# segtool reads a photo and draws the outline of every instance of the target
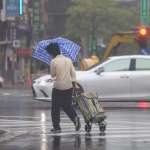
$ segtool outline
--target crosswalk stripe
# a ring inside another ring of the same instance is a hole
[[[150,134],[125,134],[113,135],[109,135],[105,134],[107,135],[97,136],[93,136],[92,139],[106,138],[109,139],[107,138],[112,138],[110,139],[115,138],[138,138],[136,137],[141,138],[147,138],[145,137],[150,138]]]
[[[54,134],[49,131],[52,127],[51,119],[49,120],[42,121],[40,117],[31,117],[25,116],[21,117],[17,116],[13,116],[9,117],[5,116],[0,116],[0,127],[1,129],[5,129],[11,132],[22,133],[26,133],[33,135],[39,134],[41,135],[52,136],[56,135],[60,136],[77,135],[81,135],[85,136],[86,134],[85,130],[84,129],[85,124],[84,119],[81,119],[81,124],[82,126],[80,131],[79,132],[75,131],[75,128],[73,123],[64,115],[62,120],[61,118],[61,121],[62,133]],[[119,121],[118,120],[114,120],[108,119],[110,120],[106,120],[107,124],[107,129],[106,127],[105,135],[99,135],[100,131],[99,130],[99,126],[95,124],[92,125],[92,129],[90,133],[92,135],[92,139],[105,138],[111,139],[116,138],[137,138],[137,140],[142,140],[139,138],[144,138],[150,139],[150,123],[148,122],[137,121],[135,122],[123,120]],[[29,120],[32,118],[34,120]]]

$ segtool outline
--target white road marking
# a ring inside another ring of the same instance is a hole
[[[54,134],[49,131],[52,126],[51,120],[45,120],[44,123],[39,119],[41,119],[40,117],[20,116],[0,116],[0,128],[11,132],[12,133],[27,133],[33,135],[37,135],[56,136],[54,135],[60,136],[79,135],[87,136],[85,137],[88,138],[84,129],[85,124],[83,119],[81,119],[81,122],[82,126],[80,131],[76,132],[74,128],[74,125],[65,115],[61,121],[62,133]],[[129,138],[136,138],[136,141],[145,141],[145,139],[150,140],[150,122],[146,121],[147,122],[142,122],[136,121],[138,122],[127,121],[121,120],[123,121],[108,120],[108,122],[106,118],[107,125],[106,132],[105,130],[106,135],[99,135],[99,129],[98,125],[93,124],[92,127],[92,131],[90,132],[91,136],[89,136],[89,138],[96,139],[101,138],[110,139]],[[32,120],[23,120],[25,119],[34,119]]]
[[[106,139],[111,138],[109,139],[116,138],[129,138],[127,139],[134,138],[150,138],[150,134],[123,134],[113,135],[109,135],[105,134],[107,135],[97,136],[93,136],[92,139],[97,139],[101,138],[105,139],[104,138]]]
[[[142,139],[134,140],[132,141],[139,142],[145,142],[150,143],[150,139],[145,138],[147,139]]]
[[[21,93],[17,92],[19,93],[10,92],[6,92],[4,93],[0,93],[1,96],[10,96],[23,97],[28,97],[33,95],[29,93]]]
[[[5,96],[11,95],[11,93],[3,93],[4,97]]]
[[[37,119],[35,118],[39,119],[42,117],[38,117],[26,116],[0,116],[0,118],[6,118],[6,120],[9,118],[24,119]]]

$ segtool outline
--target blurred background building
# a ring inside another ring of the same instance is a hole
[[[0,74],[6,79],[4,80],[13,84],[19,82],[23,82],[29,78],[32,70],[31,69],[32,64],[31,57],[32,50],[34,46],[39,40],[58,36],[63,35],[65,28],[65,22],[66,18],[65,11],[71,0],[33,0],[27,1],[29,0],[22,0],[23,7],[22,8],[22,14],[20,14],[20,0],[1,0],[0,3]]]
[[[20,8],[20,0],[12,0],[14,1],[8,0],[1,0],[0,25],[0,54],[1,57],[0,62],[0,73],[5,79],[8,83],[14,84],[17,82],[23,82],[25,76],[29,76],[29,68],[30,60],[29,56],[31,55],[31,47],[30,49],[31,43],[32,34],[31,29],[32,31],[31,22],[30,11],[28,5],[28,1],[23,0],[23,8],[22,13],[21,15]]]
[[[49,35],[54,36],[59,36],[64,34],[65,29],[66,13],[65,15],[66,7],[67,9],[69,5],[71,1],[72,0],[48,0],[47,10],[48,12],[48,31]]]
[[[0,0],[0,74],[4,77],[6,81],[12,84],[16,84],[18,82],[26,82],[30,78],[31,74],[37,70],[37,68],[44,67],[44,64],[39,62],[35,63],[31,60],[31,56],[34,46],[39,40],[44,39],[50,38],[52,37],[63,36],[65,32],[65,25],[67,16],[66,15],[66,10],[69,6],[73,0],[22,0],[22,12],[20,12],[20,0]],[[135,0],[117,0],[122,5],[135,4]],[[38,67],[34,66],[38,64]]]

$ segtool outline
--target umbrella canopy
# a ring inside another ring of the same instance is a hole
[[[58,44],[60,48],[61,54],[62,54],[72,59],[72,61],[76,61],[77,55],[78,54],[81,47],[77,44],[72,41],[65,38],[59,37],[57,38],[45,40],[40,41],[36,46],[35,50],[32,54],[32,57],[40,60],[45,63],[50,64],[51,57],[47,52],[45,49],[49,44],[54,43],[58,43]]]

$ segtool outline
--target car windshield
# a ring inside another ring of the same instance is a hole
[[[102,63],[97,63],[99,64],[96,64],[84,70],[87,71],[88,71],[96,67]]]

